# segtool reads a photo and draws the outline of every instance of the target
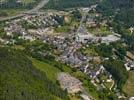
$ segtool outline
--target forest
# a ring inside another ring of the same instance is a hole
[[[115,32],[116,32],[122,35],[122,39],[123,37],[126,43],[127,45],[128,43],[128,50],[133,51],[134,51],[134,32],[132,33],[129,32],[131,31],[128,31],[129,28],[134,27],[134,4],[133,0],[103,0],[102,2],[98,4],[97,9],[97,11],[103,14],[103,16],[108,17],[110,18],[108,19],[111,19],[110,17],[112,17],[112,26],[114,27]]]
[[[20,9],[30,9],[34,7],[32,6],[34,6],[41,0],[36,0],[35,2],[31,2],[33,1],[31,0],[32,1],[27,3],[21,2],[17,2],[17,0],[5,0],[5,2],[0,2],[0,9],[17,9],[15,8]],[[18,0],[18,1],[19,1],[20,0]]]
[[[130,27],[134,25],[134,4],[133,0],[104,0],[98,4],[97,9],[97,10],[103,14],[105,16],[111,16],[115,15],[114,20],[115,22],[126,27]]]
[[[108,72],[110,72],[115,80],[116,80],[117,84],[117,89],[118,87],[121,91],[122,89],[122,88],[126,81],[128,77],[128,73],[125,68],[124,65],[125,64],[121,61],[119,60],[115,60],[111,59],[107,61],[105,61],[103,62],[104,66]]]
[[[62,90],[57,84],[55,84],[46,77],[45,73],[44,73],[37,69],[32,65],[32,63],[23,52],[19,50],[15,50],[7,47],[0,47],[0,86],[0,100],[64,100],[68,100],[67,92]]]
[[[46,6],[43,8],[50,9],[54,9],[61,10],[65,10],[66,8],[79,7],[88,7],[93,4],[97,3],[99,0],[50,0]]]

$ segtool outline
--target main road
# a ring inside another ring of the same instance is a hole
[[[3,18],[0,18],[0,21],[10,20],[13,19],[24,16],[24,15],[36,12],[40,9],[44,7],[43,6],[47,4],[49,0],[44,0],[40,1],[40,2],[37,6],[32,9],[21,13],[17,15]]]

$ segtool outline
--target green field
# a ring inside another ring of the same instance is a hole
[[[38,0],[20,0],[22,3],[27,4],[37,1]],[[8,1],[10,0],[1,0],[2,3],[3,1],[3,3]],[[16,0],[16,1],[17,1],[18,0]]]
[[[57,74],[61,71],[59,69],[53,66],[41,61],[34,59],[35,58],[30,58],[34,66],[41,71],[46,73],[46,75],[51,81],[56,82]]]
[[[19,14],[27,10],[25,9],[2,9],[4,10],[0,10],[0,12],[3,12],[7,14],[7,16],[13,16],[17,14]],[[0,14],[0,17],[4,17],[6,16],[1,16]]]
[[[129,77],[126,83],[127,84],[125,84],[123,89],[125,93],[129,96],[134,96],[134,71],[130,71],[132,72],[129,72]]]

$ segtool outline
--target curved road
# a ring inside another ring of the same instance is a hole
[[[24,15],[29,14],[35,12],[36,12],[40,9],[46,4],[47,4],[49,0],[42,0],[37,6],[30,10],[25,12],[22,12],[22,13],[15,16],[3,18],[0,18],[0,21],[10,20],[13,19],[24,16]]]

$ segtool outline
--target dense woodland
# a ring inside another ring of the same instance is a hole
[[[52,9],[63,10],[67,8],[78,7],[88,7],[92,4],[94,4],[100,0],[50,0],[49,2],[45,7],[45,8],[50,9]]]
[[[126,25],[129,26],[127,25],[132,25],[133,24],[134,25],[133,19],[132,22],[130,23],[129,24],[130,20],[128,23],[126,20],[132,19],[134,18],[134,13],[133,15],[134,9],[134,4],[133,0],[105,0],[99,4],[98,9],[98,10],[102,12],[103,14],[108,15],[112,14],[117,13],[116,18],[115,19],[119,21],[120,20],[121,21],[125,20],[124,21],[126,21]]]
[[[98,8],[97,6],[97,10],[103,14],[103,15],[107,16],[111,16],[115,15],[114,20],[115,22],[122,25],[126,27],[130,27],[134,25],[134,4],[133,0],[104,0],[103,2],[99,3]]]
[[[31,62],[24,53],[18,50],[14,50],[7,48],[0,48],[0,100],[57,100],[61,99],[64,100],[68,100],[67,94],[68,93],[64,91],[60,89],[60,88],[57,84],[53,84],[46,76],[44,73],[38,70],[33,66]]]
[[[105,70],[108,70],[113,76],[117,83],[117,87],[121,90],[122,90],[122,88],[126,81],[128,77],[128,73],[125,68],[124,65],[125,64],[121,61],[119,60],[115,60],[111,59],[107,61],[106,61],[103,63],[105,68],[107,69]]]
[[[0,3],[0,9],[13,9],[11,8],[16,9],[16,8],[19,9],[17,8],[22,9],[30,9],[34,7],[32,6],[34,6],[41,0],[36,0],[35,2],[27,3],[17,2],[17,0],[7,0],[4,2]]]

